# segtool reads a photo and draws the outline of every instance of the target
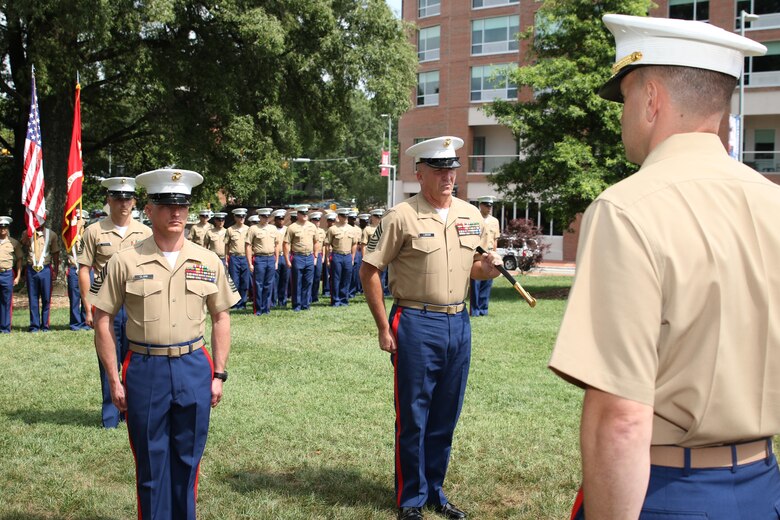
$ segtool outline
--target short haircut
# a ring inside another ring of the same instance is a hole
[[[707,116],[720,112],[729,112],[731,98],[737,83],[737,78],[724,73],[704,69],[676,66],[648,66],[641,69],[643,73],[649,72],[658,76],[666,85],[675,104],[696,115]]]

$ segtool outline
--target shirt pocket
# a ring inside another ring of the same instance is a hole
[[[439,240],[432,238],[413,238],[411,246],[415,253],[416,259],[415,265],[422,265],[422,272],[428,274],[435,273],[447,267],[437,252],[443,247]]]
[[[127,295],[125,304],[129,315],[135,317],[141,317],[143,322],[156,321],[160,319],[162,304],[162,283],[154,280],[136,280],[126,282],[125,286]]]
[[[477,246],[479,246],[481,240],[479,235],[464,235],[459,237],[461,261],[464,270],[470,270],[473,264]]]
[[[187,316],[190,320],[201,321],[204,317],[206,310],[206,302],[209,295],[216,293],[218,289],[215,283],[199,280],[186,280],[186,296],[185,294]]]

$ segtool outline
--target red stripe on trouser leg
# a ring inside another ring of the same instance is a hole
[[[395,454],[396,474],[398,479],[397,486],[397,507],[400,507],[403,487],[403,475],[401,469],[400,444],[401,423],[400,416],[400,409],[398,391],[397,357],[393,364],[394,368],[394,399],[396,411],[396,427]],[[396,313],[391,324],[391,331],[397,348],[397,331],[402,310],[396,307]]]
[[[580,510],[583,506],[583,497],[584,499],[582,487],[580,487],[577,493],[574,504],[572,510],[570,520],[574,520]]]
[[[138,488],[138,464],[137,457],[130,433],[131,426],[129,423],[129,418],[125,412],[125,418],[127,426],[129,443],[134,460],[136,471],[136,494],[137,504],[138,520],[143,520],[140,498],[140,494]],[[129,351],[122,365],[122,382],[125,389],[125,394],[127,399],[127,371],[133,352]]]

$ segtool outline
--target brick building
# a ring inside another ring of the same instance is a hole
[[[522,153],[510,131],[480,111],[482,105],[496,98],[517,100],[518,88],[506,79],[490,82],[490,78],[497,67],[521,66],[529,41],[517,42],[516,34],[534,24],[535,12],[543,3],[535,0],[403,0],[401,17],[417,26],[413,43],[418,51],[418,86],[412,97],[412,107],[399,121],[399,150],[398,178],[393,188],[395,202],[419,192],[412,159],[403,155],[403,150],[421,140],[442,135],[454,135],[464,138],[465,144],[460,153],[462,166],[457,182],[457,197],[472,201],[483,195],[499,195],[489,183],[491,172]],[[776,150],[780,129],[780,4],[773,0],[657,0],[658,7],[649,12],[650,16],[694,19],[707,22],[740,33],[741,10],[759,15],[759,19],[745,24],[745,35],[766,45],[769,51],[766,57],[747,59],[743,103],[745,120],[743,160],[780,184],[780,156]],[[565,233],[566,224],[547,219],[543,206],[534,202],[517,204],[510,200],[497,205],[502,226],[509,219],[521,217],[533,219],[543,228],[552,247],[546,258],[550,260],[574,260],[576,255],[576,233]],[[740,89],[736,89],[732,101],[732,114],[739,114]],[[728,142],[728,123],[724,121],[722,138]]]

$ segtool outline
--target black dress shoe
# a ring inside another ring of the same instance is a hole
[[[455,520],[463,519],[467,518],[467,514],[450,503],[448,502],[447,504],[434,506],[434,511],[438,514],[443,516],[448,519]]]
[[[423,520],[422,508],[416,507],[401,507],[398,511],[398,520]]]

